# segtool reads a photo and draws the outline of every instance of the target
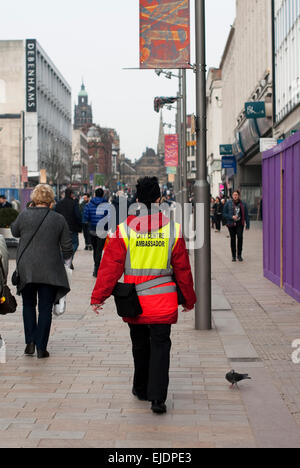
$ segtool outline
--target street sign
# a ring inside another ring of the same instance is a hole
[[[260,152],[262,153],[271,149],[276,146],[277,146],[278,142],[276,138],[261,138],[260,141]]]
[[[224,145],[220,145],[220,155],[224,155],[225,156],[234,154],[233,153],[233,145],[226,144]]]
[[[177,167],[168,167],[167,166],[166,171],[168,175],[171,174],[176,174],[177,172]]]
[[[256,101],[254,102],[249,102],[245,103],[245,110],[246,118],[248,119],[265,118],[266,116],[266,111],[265,102],[263,101]]]
[[[236,174],[237,170],[237,165],[235,156],[223,156],[222,159],[222,169],[234,169],[234,173]]]

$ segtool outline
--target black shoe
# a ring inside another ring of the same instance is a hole
[[[163,414],[167,412],[167,408],[165,403],[157,400],[153,401],[152,402],[151,410],[155,413],[158,414]]]
[[[45,350],[46,351],[41,350],[37,350],[37,355],[38,359],[42,359],[49,358],[50,356],[49,352]]]
[[[239,256],[238,259],[240,262],[243,262],[243,260],[242,256]]]
[[[94,269],[93,275],[96,279],[98,275],[98,269],[94,268]]]
[[[234,256],[232,259],[232,262],[236,262],[236,258]]]
[[[140,401],[148,401],[148,399],[146,395],[147,394],[138,394],[134,387],[133,386],[132,393],[133,395],[137,397]]]
[[[31,342],[33,343],[27,344],[27,345],[24,352],[24,355],[31,356],[33,356],[35,353],[35,343]]]

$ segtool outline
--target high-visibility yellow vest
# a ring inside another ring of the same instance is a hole
[[[125,275],[132,276],[169,276],[173,274],[173,270],[171,264],[172,253],[180,235],[180,224],[171,222],[156,231],[144,233],[137,232],[132,229],[125,223],[119,226],[121,236],[124,240],[127,250],[125,269]]]

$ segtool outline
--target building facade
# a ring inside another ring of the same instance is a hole
[[[273,0],[274,30],[274,57],[275,79],[275,98],[274,102],[275,114],[275,122],[274,135],[278,138],[284,138],[288,136],[293,132],[300,129],[300,29],[300,0]]]
[[[72,186],[79,188],[81,192],[86,192],[89,188],[89,174],[88,167],[89,163],[88,144],[88,140],[86,135],[80,130],[73,130],[72,147]]]
[[[211,187],[211,193],[213,197],[220,196],[222,189],[222,162],[219,148],[222,143],[222,78],[221,80],[222,73],[220,69],[212,69],[209,70],[207,81],[207,120],[208,124],[207,143],[207,161],[209,182]]]
[[[260,151],[260,139],[273,136],[273,99],[272,10],[272,3],[268,0],[237,0],[236,19],[229,35],[220,66],[222,82],[222,144],[232,145],[237,162],[237,173],[232,169],[227,170],[223,175],[223,181],[228,189],[240,189],[244,200],[248,203],[250,214],[254,219],[257,215],[257,211],[262,194],[262,155]],[[246,119],[245,106],[246,102],[264,102],[266,113],[263,118]]]
[[[89,159],[89,177],[93,187],[100,186],[110,186],[112,182],[112,138],[108,129],[103,129],[98,126],[94,125],[87,130],[88,149]]]
[[[3,135],[5,139],[5,155],[2,148],[0,164],[2,171],[1,176],[11,185],[12,176],[16,175],[18,188],[23,186],[21,178],[22,168],[26,168],[29,185],[35,185],[40,181],[41,169],[47,172],[47,181],[51,180],[55,185],[69,181],[70,173],[72,149],[71,94],[71,88],[61,74],[36,40],[5,41],[0,41],[0,117]],[[7,161],[11,162],[7,166]]]

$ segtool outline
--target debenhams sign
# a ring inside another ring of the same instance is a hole
[[[36,44],[36,40],[32,39],[28,39],[30,40],[26,40],[26,108],[27,112],[37,112],[37,61]]]

